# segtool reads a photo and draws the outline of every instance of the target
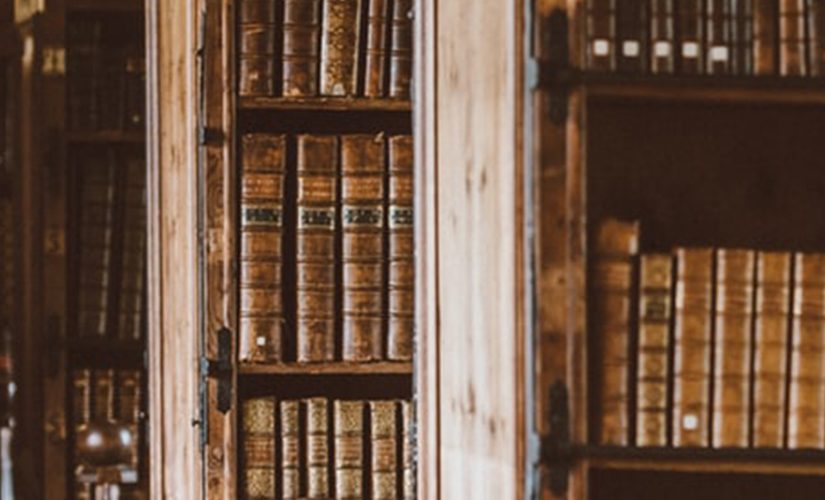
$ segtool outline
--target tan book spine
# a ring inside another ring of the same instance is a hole
[[[127,176],[124,195],[123,240],[123,252],[122,256],[120,294],[118,306],[118,334],[120,338],[137,340],[143,338],[143,320],[145,304],[144,292],[146,251],[145,162],[141,155],[129,159],[127,163]]]
[[[593,249],[594,258],[591,283],[592,289],[592,299],[591,320],[593,336],[597,343],[600,361],[599,408],[599,426],[597,442],[604,445],[627,445],[629,441],[628,379],[629,375],[628,353],[631,324],[631,299],[635,257],[638,251],[638,224],[612,219],[608,219],[599,224]]]
[[[304,97],[317,95],[318,89],[319,44],[320,20],[320,0],[284,0],[283,49],[283,69],[282,73],[283,83],[283,95],[289,97]]]
[[[307,495],[307,499],[330,499],[329,468],[329,441],[328,402],[326,398],[311,398],[305,400],[307,420],[306,429],[306,449]]]
[[[335,265],[336,261],[335,234],[337,216],[336,203],[338,141],[336,136],[322,136],[302,135],[298,137],[297,254],[297,317],[298,361],[303,362],[331,361],[334,357],[335,315]]]
[[[753,250],[721,249],[717,251],[714,354],[713,381],[713,427],[712,446],[717,447],[745,447],[749,446],[751,408],[750,404],[753,313],[755,257]]]
[[[825,76],[825,4],[820,0],[806,0],[807,8],[808,44],[808,53],[810,57],[810,75],[816,77]]]
[[[396,409],[396,401],[370,401],[371,427],[371,472],[372,494],[373,500],[388,500],[397,498],[397,487],[396,478],[397,474]]]
[[[778,42],[776,21],[778,14],[776,0],[754,0],[754,40],[753,44],[754,60],[754,73],[757,75],[772,75],[776,74],[777,64],[776,65],[777,47]]]
[[[412,0],[394,0],[392,10],[389,95],[393,98],[404,99],[410,99],[410,85],[412,74],[412,60],[413,54],[412,37],[413,21],[412,23],[413,9]]]
[[[415,491],[415,480],[413,463],[414,461],[413,451],[414,437],[413,431],[414,425],[413,404],[409,401],[401,401],[402,427],[403,425],[402,434],[402,496],[403,500],[415,500],[416,496]]]
[[[365,73],[365,88],[364,92],[366,97],[383,97],[385,93],[385,86],[386,64],[388,55],[387,50],[387,29],[389,0],[368,0],[369,2],[366,50]]]
[[[753,446],[762,447],[780,448],[784,446],[785,412],[787,401],[786,392],[788,329],[791,271],[791,257],[789,253],[769,252],[760,252],[757,256],[755,319],[754,371]]]
[[[276,36],[275,21],[275,0],[240,0],[239,11],[239,40],[238,44],[240,64],[239,94],[243,96],[265,96],[274,94],[275,66],[275,40]]]
[[[671,298],[673,283],[672,273],[673,259],[670,254],[651,254],[640,256],[640,285],[637,379],[637,428],[636,437],[638,446],[664,447],[667,443],[668,381],[670,377],[669,362],[670,330],[672,315],[672,303]]]
[[[119,422],[129,426],[133,436],[131,449],[132,453],[132,461],[131,465],[137,470],[140,460],[140,443],[143,439],[140,435],[141,397],[142,393],[141,378],[141,372],[137,370],[124,370],[117,373],[118,390],[117,407],[117,415]]]
[[[586,12],[586,66],[588,70],[605,71],[615,71],[617,67],[618,53],[616,45],[617,34],[616,19],[616,0],[586,0],[585,4]]]
[[[91,399],[92,373],[87,368],[73,371],[72,407],[73,411],[72,417],[74,426],[76,430],[91,420]],[[92,500],[93,496],[92,488],[89,483],[81,483],[75,476],[74,485],[74,498],[81,500]]]
[[[356,94],[359,64],[359,48],[361,8],[361,0],[325,0],[323,4],[321,59],[321,94],[332,96],[352,96]]]
[[[806,448],[820,449],[825,447],[825,351],[825,288],[825,254],[795,254],[794,270],[793,323],[792,329],[788,435],[788,447],[793,449]]]
[[[91,420],[96,422],[113,421],[115,416],[114,411],[115,407],[114,402],[114,370],[95,370],[93,373],[93,396],[92,403]]]
[[[277,404],[274,397],[260,397],[244,400],[243,405],[242,432],[243,460],[242,478],[243,482],[243,498],[250,500],[276,499],[276,446],[275,425]]]
[[[243,165],[241,187],[240,311],[239,358],[241,362],[277,362],[282,360],[284,315],[282,292],[282,239],[286,140],[283,135],[277,135],[253,133],[244,135],[242,139]]]
[[[806,55],[805,10],[805,0],[779,0],[779,71],[782,76],[805,76],[808,72],[808,67]]]
[[[389,315],[388,348],[388,358],[392,360],[407,361],[412,359],[414,322],[414,285],[415,281],[414,258],[413,163],[413,140],[411,135],[390,137],[389,142],[389,185],[388,208],[389,242],[388,303]]]
[[[364,437],[364,401],[334,401],[335,450],[335,472],[336,498],[342,500],[351,500],[363,498],[363,489],[364,459],[363,455]]]
[[[679,248],[676,253],[677,259],[674,330],[673,445],[677,447],[706,447],[710,443],[708,427],[711,365],[712,295],[712,281],[714,253],[712,249],[699,248],[695,249]]]
[[[287,499],[296,499],[300,497],[301,491],[301,486],[300,442],[301,438],[300,431],[300,419],[299,402],[295,400],[287,400],[280,403],[281,449],[281,476],[282,498]]]
[[[673,0],[650,0],[651,46],[650,52],[651,56],[651,71],[655,74],[669,74],[675,71],[675,52],[674,13]]]

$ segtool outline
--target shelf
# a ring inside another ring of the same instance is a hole
[[[67,139],[69,143],[80,144],[142,144],[146,141],[143,131],[113,131],[85,132],[69,131],[67,134]]]
[[[73,11],[108,12],[141,12],[144,8],[144,4],[143,0],[69,0],[67,3],[68,10]]]
[[[345,112],[349,111],[370,112],[410,112],[412,108],[410,100],[386,99],[349,98],[318,97],[308,98],[260,97],[241,97],[240,102],[240,108],[244,110],[291,110],[314,111],[336,111]]]
[[[140,340],[133,340],[93,338],[80,337],[68,339],[68,351],[74,367],[105,368],[124,368],[139,369],[143,367],[145,350],[144,342]]]
[[[301,375],[312,376],[335,375],[412,375],[412,364],[408,362],[385,362],[367,363],[333,362],[331,363],[296,363],[274,364],[241,364],[238,371],[242,375]]]

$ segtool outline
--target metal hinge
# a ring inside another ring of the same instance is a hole
[[[569,399],[567,387],[563,381],[556,380],[550,390],[549,436],[542,440],[541,449],[541,461],[548,473],[549,489],[555,496],[562,497],[567,493],[569,485],[569,476],[574,459],[570,436],[570,422]]]
[[[232,379],[233,375],[232,358],[232,332],[228,328],[224,327],[217,331],[218,358],[214,360],[204,356],[201,360],[201,369],[202,377],[205,383],[207,378],[211,378],[215,380],[217,384],[217,408],[221,413],[225,414],[231,410],[232,404]]]
[[[541,43],[545,49],[541,60],[537,85],[548,90],[550,99],[549,112],[549,118],[552,123],[559,125],[563,124],[567,121],[570,87],[576,70],[570,66],[569,45],[569,20],[567,12],[561,9],[554,9],[549,16],[542,20]]]

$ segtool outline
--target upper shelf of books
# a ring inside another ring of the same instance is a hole
[[[110,12],[117,11],[139,12],[143,10],[144,4],[143,0],[69,0],[67,3],[69,10],[82,11]]]

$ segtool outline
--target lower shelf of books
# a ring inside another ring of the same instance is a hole
[[[334,362],[332,363],[294,363],[272,364],[249,364],[241,365],[239,369],[240,373],[246,375],[362,375],[402,374],[412,375],[412,364],[408,362],[386,362],[366,363]]]

